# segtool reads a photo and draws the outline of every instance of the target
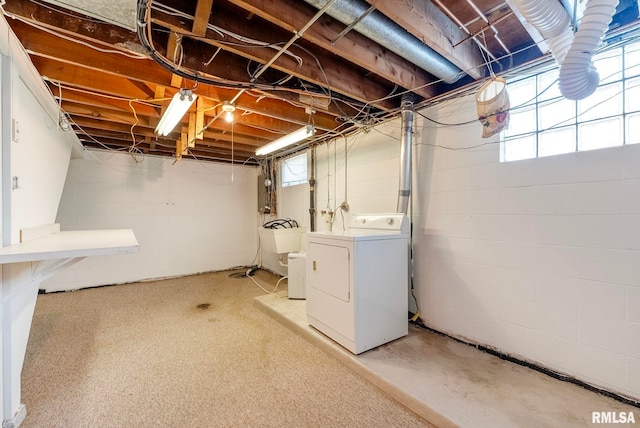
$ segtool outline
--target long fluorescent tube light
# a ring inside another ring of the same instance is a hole
[[[181,120],[185,114],[189,109],[197,97],[197,96],[193,94],[191,90],[181,89],[173,97],[168,107],[161,118],[155,130],[156,133],[163,136],[167,136],[176,126]]]
[[[265,155],[288,146],[303,140],[315,134],[315,127],[312,125],[307,125],[293,132],[271,142],[261,147],[256,150],[256,155]]]

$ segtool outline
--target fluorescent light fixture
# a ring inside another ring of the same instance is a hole
[[[303,140],[315,134],[315,129],[313,125],[307,125],[295,131],[269,143],[261,147],[256,150],[256,155],[265,155],[288,146]]]
[[[161,118],[155,130],[156,133],[163,136],[167,136],[176,126],[181,120],[185,114],[189,109],[197,97],[197,96],[193,94],[191,90],[181,89],[173,97],[168,107]]]

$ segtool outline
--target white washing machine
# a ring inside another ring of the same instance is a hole
[[[348,230],[336,232],[307,232],[307,317],[309,324],[353,353],[358,354],[406,335],[408,331],[408,301],[410,224],[405,214],[369,214],[353,215]]]

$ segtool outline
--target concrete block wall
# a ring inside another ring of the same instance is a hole
[[[418,123],[419,138],[414,150],[414,229],[415,285],[422,317],[429,326],[471,342],[481,344],[570,375],[603,388],[640,400],[640,170],[640,145],[613,148],[505,163],[500,163],[500,146],[496,137],[483,141],[479,124],[450,127],[438,127],[421,119]],[[475,117],[475,104],[471,96],[425,110],[424,115],[442,122],[463,123]]]
[[[317,183],[316,187],[318,216],[317,221],[317,231],[329,230],[330,226],[326,215],[322,215],[319,211],[331,209],[336,212],[332,230],[341,230],[349,224],[350,217],[354,214],[395,212],[397,207],[400,157],[400,127],[395,121],[378,126],[367,132],[363,131],[349,138],[346,142],[347,159],[346,164],[346,187],[345,183],[345,142],[343,138],[334,141],[328,149],[324,146],[317,148]],[[349,206],[349,212],[342,212],[336,208],[346,200]]]
[[[256,168],[197,162],[186,160],[174,163],[173,159],[144,156],[91,151],[84,158],[71,161],[57,217],[62,230],[131,228],[140,244],[140,253],[89,258],[43,282],[43,287],[48,291],[66,290],[86,287],[184,275],[250,265],[257,251],[256,188]]]
[[[400,128],[395,121],[375,128],[367,132],[363,131],[345,140],[340,138],[328,145],[318,147],[316,151],[317,166],[315,174],[316,182],[316,230],[321,231],[329,230],[328,215],[321,212],[331,210],[336,212],[332,230],[341,230],[348,225],[351,215],[363,213],[395,212],[398,192],[400,155]],[[293,218],[310,231],[309,208],[309,188],[308,183],[279,189],[278,218]],[[285,276],[287,269],[279,266],[275,255],[262,252],[264,266]],[[349,211],[336,210],[338,206],[346,201],[349,206]],[[347,153],[346,178],[347,184],[345,188],[345,149]],[[306,238],[302,243],[302,247],[306,249]]]

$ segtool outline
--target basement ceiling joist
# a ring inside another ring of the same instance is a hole
[[[319,10],[305,0],[201,0],[194,2],[171,0],[121,0],[119,13],[130,14],[132,8],[147,11],[142,20],[147,21],[144,41],[129,22],[110,15],[101,1],[51,0],[55,5],[33,0],[12,0],[2,6],[8,21],[61,106],[82,142],[88,147],[224,162],[258,163],[254,149],[311,121],[319,132],[300,147],[350,133],[398,114],[402,94],[411,91],[422,104],[468,85],[476,85],[489,75],[489,69],[499,73],[546,56],[541,53],[519,17],[504,0],[365,0],[336,0],[336,3],[355,2],[360,9],[397,24],[398,35],[412,37],[463,72],[460,80],[449,84],[417,65],[419,61],[404,57],[352,28],[366,13],[350,23],[341,22],[326,12],[302,32]],[[169,100],[181,88],[191,88],[198,94],[206,128],[200,141],[183,153],[183,129],[188,129],[188,117],[167,137],[155,136],[154,129]],[[222,120],[221,103],[232,100],[237,108],[233,125]],[[278,58],[274,57],[287,42],[291,44]],[[629,0],[623,0],[621,8],[629,8]],[[148,42],[156,52],[144,47]],[[637,1],[631,2],[637,13]],[[163,61],[153,61],[154,54]]]

